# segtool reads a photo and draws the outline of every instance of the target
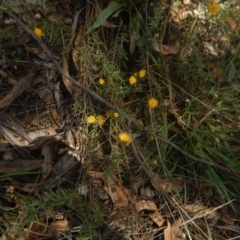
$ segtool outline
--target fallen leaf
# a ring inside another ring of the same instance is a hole
[[[149,215],[154,222],[159,226],[157,227],[162,227],[164,225],[165,221],[165,220],[161,214],[157,211],[154,212],[149,214]]]
[[[215,211],[213,211],[213,208],[208,208],[205,206],[201,204],[195,205],[197,204],[186,204],[181,207],[186,211],[188,215],[193,216],[195,218],[200,218],[202,216],[206,216],[207,214],[207,219],[211,219],[217,217],[218,215],[219,214]]]
[[[141,211],[145,210],[152,211],[157,211],[157,208],[154,202],[149,200],[142,200],[138,202],[135,205],[137,211]]]
[[[181,240],[186,239],[186,237],[184,233],[183,233],[179,227],[179,226],[181,222],[180,218],[179,220],[175,221],[171,226],[171,224],[168,220],[167,223],[167,227],[164,231],[164,240]]]
[[[169,45],[159,44],[159,43],[155,41],[152,46],[154,50],[158,52],[163,54],[164,55],[176,54],[180,51],[181,47],[179,46],[173,45]]]
[[[112,176],[107,176],[107,178],[105,178],[105,184],[104,189],[108,194],[116,207],[124,207],[128,205],[129,204],[129,200],[128,199],[122,190],[121,187],[123,188],[123,186],[119,186],[116,184],[118,179],[114,180],[114,177]]]
[[[50,173],[52,169],[53,161],[54,157],[53,159],[53,154],[52,150],[51,145],[44,145],[43,147],[42,145],[42,150],[41,152],[44,157],[44,161],[42,162],[41,167],[43,173],[42,174],[43,179],[47,178]]]
[[[74,86],[72,82],[70,81],[63,75],[62,77],[63,81],[64,84],[66,88],[71,95],[73,94]],[[65,55],[62,62],[62,66],[64,71],[67,75],[69,75],[68,66],[68,64],[66,56]]]
[[[36,169],[40,168],[41,165],[43,161],[43,159],[35,160],[30,160],[16,159],[14,160],[4,160],[0,161],[0,173],[13,173],[20,172],[18,173],[27,172]]]
[[[225,21],[229,24],[231,31],[235,31],[237,27],[237,25],[235,21],[230,17],[226,17]]]

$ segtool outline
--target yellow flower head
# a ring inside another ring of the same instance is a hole
[[[153,161],[154,166],[155,164],[156,166],[158,162],[155,158]]]
[[[114,118],[118,118],[119,117],[119,113],[118,112],[114,112],[113,114]]]
[[[136,84],[137,80],[135,76],[131,76],[129,79],[129,84],[132,85]]]
[[[138,74],[140,78],[144,78],[146,75],[146,70],[142,69],[143,70],[140,70]]]
[[[148,106],[153,109],[154,107],[155,109],[158,105],[158,100],[157,100],[154,98],[150,98],[148,101]]]
[[[155,137],[154,136],[150,136],[149,139],[151,141],[155,140]]]
[[[44,36],[44,35],[41,28],[37,28],[37,26],[34,30],[35,34],[39,37]]]
[[[104,124],[106,120],[104,116],[102,115],[98,115],[97,117],[97,121],[101,127],[103,124]]]
[[[118,134],[118,139],[121,144],[125,146],[129,145],[131,143],[132,139],[130,135],[126,132],[122,132]]]
[[[220,6],[216,3],[210,3],[212,4],[208,5],[208,10],[211,15],[217,15],[218,14],[220,10]]]
[[[96,118],[92,115],[90,115],[87,119],[87,123],[92,124],[96,122]]]
[[[101,78],[98,80],[98,82],[100,85],[104,85],[105,84],[105,80]]]

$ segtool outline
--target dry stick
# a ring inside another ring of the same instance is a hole
[[[14,14],[12,14],[12,15],[19,25],[34,38],[45,52],[50,59],[54,64],[59,72],[71,82],[75,85],[79,87],[81,89],[86,93],[105,105],[113,110],[117,111],[116,110],[116,106],[115,108],[111,103],[108,102],[99,95],[93,91],[77,81],[67,74],[66,74],[53,55],[40,38],[29,28]]]
[[[177,208],[173,202],[173,201],[167,194],[157,181],[153,174],[154,173],[151,173],[145,165],[143,161],[141,159],[137,151],[136,147],[134,143],[134,141],[132,141],[131,144],[134,155],[137,160],[146,174],[147,174],[151,182],[153,183],[154,187],[155,188],[164,195],[164,196],[175,210],[177,209]],[[131,128],[131,121],[130,119],[128,126],[130,135],[132,135]]]
[[[53,55],[39,37],[30,29],[14,14],[12,14],[12,15],[21,27],[27,32],[32,35],[32,36],[38,43],[46,53],[50,59],[55,65],[58,71],[71,82],[80,88],[86,93],[105,105],[117,112],[117,108],[112,105],[112,104],[108,102],[99,95],[93,91],[82,84],[77,82],[77,81],[67,74],[64,71],[56,60]],[[162,141],[170,145],[185,155],[197,161],[209,164],[225,170],[229,170],[238,176],[238,175],[234,170],[229,167],[227,168],[216,164],[210,163],[202,159],[197,158],[186,152],[176,145],[170,141],[166,139],[156,135],[155,133],[150,133],[153,135]],[[145,127],[142,128],[147,132],[149,133],[151,132]],[[135,118],[133,121],[139,126],[139,123],[138,123]]]
[[[205,163],[205,164],[213,166],[227,171],[233,173],[236,178],[240,179],[240,176],[235,170],[228,166],[229,167],[225,167],[215,163],[212,163],[203,159],[195,157],[192,155],[188,153],[178,146],[169,140],[162,137],[158,135],[153,131],[152,131],[147,128],[143,126],[140,126],[136,119],[134,118],[133,117],[131,121],[136,124],[136,125],[141,127],[144,131],[153,136],[161,141],[166,143],[174,148],[178,151],[185,155],[186,156],[198,162]]]

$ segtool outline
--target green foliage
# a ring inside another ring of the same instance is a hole
[[[109,4],[109,6],[102,11],[97,19],[93,24],[88,30],[86,33],[87,34],[91,33],[93,31],[103,24],[107,19],[110,16],[115,12],[119,10],[123,7],[123,4],[122,4],[115,2],[111,4]]]

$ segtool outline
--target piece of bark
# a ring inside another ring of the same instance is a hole
[[[33,79],[36,75],[37,72],[35,68],[33,68],[29,70],[28,74],[21,79],[20,80],[18,84],[14,87],[12,89],[1,101],[0,99],[0,109],[4,108],[8,106],[19,96],[28,88]]]

